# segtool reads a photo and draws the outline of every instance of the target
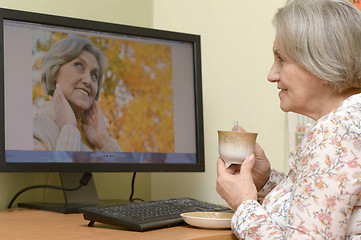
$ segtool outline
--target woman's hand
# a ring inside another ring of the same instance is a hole
[[[262,189],[269,179],[271,170],[270,163],[263,150],[260,145],[257,142],[255,145],[255,163],[253,168],[252,169],[252,177],[257,189],[258,192]]]
[[[253,168],[252,169],[252,176],[258,192],[259,191],[264,187],[264,186],[267,182],[270,176],[270,169],[271,171],[270,163],[263,150],[260,145],[256,142],[255,147],[255,163]],[[238,126],[238,130],[241,132],[247,132],[240,126]]]
[[[91,144],[99,149],[101,149],[107,144],[110,139],[110,136],[105,126],[105,123],[103,115],[100,107],[97,101],[94,101],[92,107],[88,110],[84,112],[82,120],[82,127],[84,131],[86,137],[90,144]]]
[[[59,126],[61,128],[67,124],[68,124],[72,125],[76,127],[77,123],[75,115],[69,103],[65,97],[61,88],[60,85],[56,84],[56,88],[53,95],[53,100],[55,107],[55,121]]]
[[[252,169],[255,163],[255,156],[256,155],[252,154],[246,158],[242,165],[232,165],[228,168],[226,168],[225,163],[221,158],[218,159],[217,164],[217,184],[216,189],[218,193],[227,203],[235,212],[242,202],[248,200],[257,200],[257,190],[255,185],[253,181],[252,173]]]

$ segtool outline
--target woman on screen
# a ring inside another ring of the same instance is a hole
[[[120,147],[116,144],[115,140],[111,138],[106,128],[104,118],[100,107],[97,101],[105,68],[105,58],[102,52],[98,49],[87,39],[80,37],[69,37],[59,41],[52,46],[44,59],[44,71],[41,78],[42,85],[48,95],[52,96],[52,100],[45,103],[44,107],[35,117],[33,121],[33,150],[63,151],[90,151],[117,152],[121,151]]]

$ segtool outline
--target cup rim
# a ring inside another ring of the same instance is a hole
[[[252,132],[247,132],[233,131],[218,130],[217,129],[218,134],[219,132],[234,133],[240,134],[238,133],[245,134],[257,134],[258,136],[258,133]]]

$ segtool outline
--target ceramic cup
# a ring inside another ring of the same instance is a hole
[[[220,157],[227,163],[232,164],[241,164],[245,159],[245,158],[254,153],[255,144],[258,133],[241,132],[231,131],[218,131],[218,148]]]

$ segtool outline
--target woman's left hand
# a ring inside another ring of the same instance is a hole
[[[105,123],[101,109],[97,101],[94,101],[92,107],[88,110],[84,112],[82,122],[82,127],[89,143],[98,148],[98,149],[102,149],[108,142],[110,140],[110,136],[106,128]]]
[[[251,172],[255,161],[255,157],[254,154],[249,155],[241,165],[232,165],[228,168],[226,168],[225,163],[221,158],[218,159],[217,166],[217,185],[216,189],[218,193],[227,203],[235,212],[242,202],[248,200],[257,200],[257,190],[253,180]]]

